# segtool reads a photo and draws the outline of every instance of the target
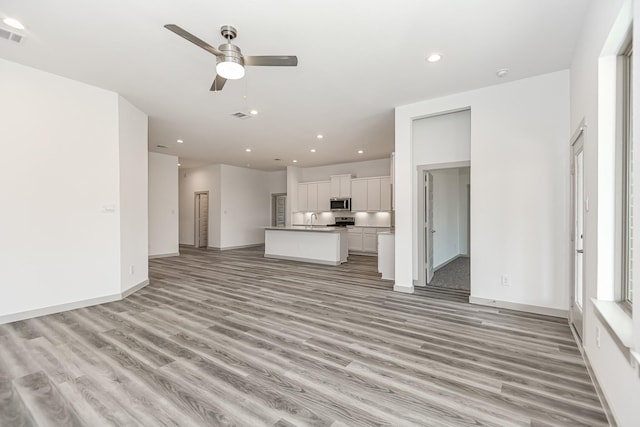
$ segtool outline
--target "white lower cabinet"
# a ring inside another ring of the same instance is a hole
[[[377,253],[377,229],[372,229],[366,229],[363,235],[363,252],[373,252]],[[369,231],[371,230],[374,232],[372,233]]]
[[[349,229],[348,236],[348,250],[351,251],[361,252],[363,250],[363,246],[362,233],[360,232],[354,232],[350,231],[355,229],[353,229]]]
[[[395,276],[395,235],[391,232],[383,232],[378,235],[378,272],[382,274],[382,279],[393,280]]]
[[[376,254],[378,251],[377,232],[389,231],[389,228],[369,227],[358,227],[348,228],[348,251],[366,254]]]

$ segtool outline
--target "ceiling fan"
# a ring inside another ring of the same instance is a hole
[[[227,80],[241,79],[245,73],[244,66],[297,66],[298,61],[296,56],[247,56],[242,54],[240,48],[230,42],[237,37],[237,30],[231,26],[222,26],[220,32],[227,42],[220,45],[217,49],[178,26],[173,24],[167,24],[164,27],[212,54],[216,56],[217,60],[216,69],[217,75],[211,87],[210,91],[218,91],[222,90]]]

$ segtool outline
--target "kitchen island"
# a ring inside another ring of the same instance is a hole
[[[330,265],[337,265],[347,262],[348,246],[347,231],[345,227],[312,226],[291,226],[287,227],[265,227],[265,257]]]

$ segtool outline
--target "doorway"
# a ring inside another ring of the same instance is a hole
[[[286,193],[279,193],[275,194],[272,194],[272,226],[283,227],[286,225],[286,200],[287,196]]]
[[[581,125],[576,135],[572,140],[571,151],[571,216],[573,232],[571,237],[572,243],[572,272],[571,295],[570,318],[571,323],[579,338],[582,340],[583,332],[584,283],[584,219],[585,203],[584,180],[584,125]]]
[[[195,222],[194,245],[197,248],[208,248],[208,225],[209,197],[208,192],[195,192]]]
[[[419,179],[418,206],[418,241],[419,264],[418,279],[416,285],[430,287],[434,289],[449,289],[470,292],[470,171],[469,162],[419,167],[418,174]]]

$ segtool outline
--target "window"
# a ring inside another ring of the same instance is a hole
[[[622,123],[621,137],[622,147],[622,228],[622,278],[621,301],[628,309],[631,305],[633,300],[633,267],[632,260],[634,248],[634,243],[632,235],[634,224],[633,175],[632,159],[633,155],[632,130],[632,91],[633,85],[632,70],[633,47],[631,41],[622,52],[620,57],[622,66],[622,103],[621,107]]]

